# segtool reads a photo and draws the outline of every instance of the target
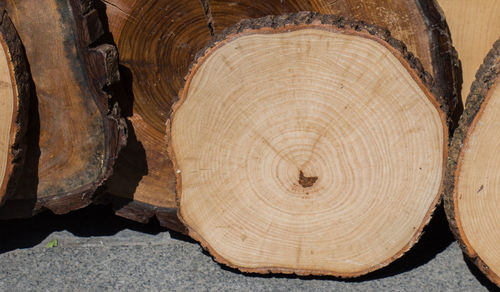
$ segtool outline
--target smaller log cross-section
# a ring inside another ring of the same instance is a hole
[[[489,53],[477,74],[466,103],[465,110],[453,138],[450,148],[450,157],[448,161],[446,184],[445,207],[451,228],[464,251],[487,277],[500,286],[500,226],[500,173],[499,169],[500,161],[499,149],[500,139],[498,128],[500,121],[500,40],[495,43],[494,47]]]
[[[32,83],[25,53],[18,35],[12,23],[5,10],[0,10],[0,42],[1,46],[0,51],[0,204],[10,195],[14,192],[18,180],[21,174],[23,164],[26,145],[24,140],[27,124],[28,116],[27,116],[29,99],[32,92]]]
[[[272,272],[353,277],[381,268],[402,255],[416,242],[440,198],[447,154],[448,132],[443,102],[435,98],[428,86],[432,81],[420,64],[405,48],[402,43],[392,38],[387,31],[338,17],[305,12],[245,21],[227,30],[205,49],[191,68],[167,126],[169,152],[176,170],[179,216],[191,236],[207,248],[217,261],[247,272],[267,273]]]

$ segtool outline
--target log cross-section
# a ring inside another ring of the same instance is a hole
[[[220,35],[202,52],[188,75],[167,127],[169,150],[177,175],[177,196],[180,218],[193,238],[201,242],[218,261],[243,271],[263,273],[275,272],[353,277],[381,268],[402,255],[417,241],[441,196],[447,154],[448,134],[444,101],[431,93],[432,80],[416,59],[385,31],[362,23],[310,12],[244,21]]]
[[[28,119],[28,105],[33,89],[25,52],[18,35],[12,23],[5,10],[0,10],[0,124],[0,204],[15,191],[16,185],[20,177],[23,165],[26,148],[25,140],[25,136]]]

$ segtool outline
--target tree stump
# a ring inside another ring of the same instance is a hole
[[[454,46],[456,47],[462,64],[463,72],[463,76],[462,97],[466,98],[470,91],[472,83],[475,79],[475,74],[482,63],[485,57],[500,34],[500,20],[498,16],[500,13],[500,1],[494,0],[479,0],[475,1],[463,0],[438,0],[443,10],[450,28]]]
[[[301,13],[245,21],[226,31],[199,54],[187,77],[167,127],[169,152],[176,170],[179,216],[191,236],[207,248],[217,261],[246,272],[268,273],[272,272],[353,277],[381,268],[404,254],[419,238],[441,196],[447,154],[448,130],[446,123],[447,102],[431,93],[432,78],[401,42],[392,38],[388,32],[363,23],[310,13]]]
[[[498,153],[499,136],[497,132],[499,122],[500,102],[499,76],[500,70],[500,41],[497,41],[485,60],[477,74],[466,103],[465,111],[455,132],[450,148],[446,181],[445,207],[450,225],[463,250],[487,277],[495,283],[500,286],[500,253],[498,249],[500,242],[500,216],[498,211],[500,195],[500,173],[498,167],[500,160]]]
[[[120,54],[121,63],[130,71],[128,82],[134,84],[127,91],[133,91],[133,109],[129,111],[131,132],[127,148],[123,151],[113,175],[108,183],[107,194],[113,198],[117,214],[141,222],[147,222],[149,218],[156,215],[162,225],[179,231],[183,229],[176,217],[175,188],[175,175],[164,144],[164,130],[162,126],[170,116],[169,110],[178,93],[188,69],[188,65],[194,61],[195,54],[204,47],[214,33],[219,33],[225,28],[233,25],[245,18],[253,18],[306,10],[324,13],[333,13],[374,23],[392,30],[410,44],[410,48],[423,62],[424,68],[433,74],[437,84],[438,95],[443,96],[453,113],[459,97],[458,65],[444,20],[433,1],[421,1],[407,0],[397,2],[382,0],[359,3],[351,0],[327,1],[314,0],[222,1],[217,0],[203,1],[203,7],[198,0],[181,1],[163,0],[154,1],[120,0],[108,0],[106,7],[109,25]]]
[[[22,170],[26,148],[25,140],[25,136],[28,119],[28,107],[33,88],[32,87],[32,82],[24,49],[17,33],[10,19],[5,10],[0,10],[0,41],[2,48],[0,51],[0,94],[0,204],[15,191],[16,185],[20,177]]]
[[[109,95],[102,89],[109,86],[118,79],[117,62],[117,53],[113,46],[100,43],[100,39],[104,32],[97,12],[93,7],[92,1],[82,0],[6,0],[6,7],[25,47],[36,90],[36,98],[30,113],[29,138],[25,169],[16,192],[0,211],[0,217],[5,218],[30,216],[44,209],[49,209],[56,213],[64,213],[88,205],[94,191],[110,174],[124,136],[124,126],[119,119],[119,109],[109,104]]]

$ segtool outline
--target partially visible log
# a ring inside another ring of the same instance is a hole
[[[432,78],[401,42],[393,39],[387,31],[370,25],[337,17],[304,12],[243,21],[222,33],[201,52],[191,68],[167,126],[168,145],[177,178],[177,195],[180,219],[188,229],[188,234],[200,242],[220,262],[245,272],[267,273],[271,272],[355,277],[379,269],[403,255],[419,238],[441,197],[447,154],[448,137],[446,101],[439,95]]]
[[[0,204],[14,192],[24,164],[24,158],[26,149],[25,138],[26,129],[28,121],[28,111],[29,101],[33,93],[32,82],[24,49],[15,28],[5,10],[0,10],[0,41],[1,45],[0,54]]]
[[[111,173],[114,161],[124,140],[125,130],[124,125],[119,118],[119,108],[109,104],[109,96],[103,89],[118,80],[117,53],[113,46],[98,42],[104,31],[97,12],[93,7],[92,1],[84,0],[4,0],[7,9],[25,47],[36,90],[38,106],[33,108],[30,118],[30,138],[25,168],[17,191],[0,211],[0,218],[6,218],[30,216],[44,209],[49,209],[55,213],[63,213],[86,206],[95,190]]]
[[[437,0],[442,8],[451,32],[453,43],[457,50],[463,67],[463,76],[462,97],[465,99],[469,93],[477,71],[482,63],[486,55],[500,34],[500,1],[496,0]]]
[[[125,81],[133,86],[124,90],[133,96],[124,96],[123,99],[133,100],[132,108],[125,110],[131,127],[128,144],[118,159],[114,174],[107,183],[106,194],[100,200],[113,200],[118,215],[141,222],[146,222],[155,215],[163,226],[179,231],[185,230],[177,219],[175,197],[175,177],[170,159],[168,157],[164,141],[165,132],[164,125],[170,114],[170,108],[181,86],[189,65],[194,59],[195,55],[211,38],[210,32],[200,0],[147,0],[143,1],[131,0],[107,0],[106,7],[109,26],[120,55],[120,63],[124,66],[123,71],[129,71]]]
[[[477,73],[467,100],[464,113],[451,143],[445,187],[445,208],[451,228],[461,247],[474,263],[491,281],[500,286],[500,220],[500,173],[499,169],[500,159],[498,148],[500,144],[500,135],[498,131],[498,126],[500,122],[500,40],[498,40]]]

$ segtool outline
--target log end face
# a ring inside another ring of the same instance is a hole
[[[174,107],[169,130],[169,145],[178,179],[177,195],[180,208],[180,217],[191,235],[210,251],[218,261],[246,272],[266,273],[271,272],[352,277],[364,274],[387,265],[405,252],[416,242],[440,198],[448,139],[445,117],[435,98],[424,84],[431,83],[417,60],[396,49],[404,47],[395,41],[388,43],[386,34],[380,36],[377,29],[365,30],[363,24],[336,19],[335,23],[328,23],[328,18],[312,19],[318,16],[308,14],[308,24],[286,23],[288,16],[241,24],[217,39],[217,43],[205,52],[192,68],[178,102]],[[282,23],[270,27],[262,24]]]

